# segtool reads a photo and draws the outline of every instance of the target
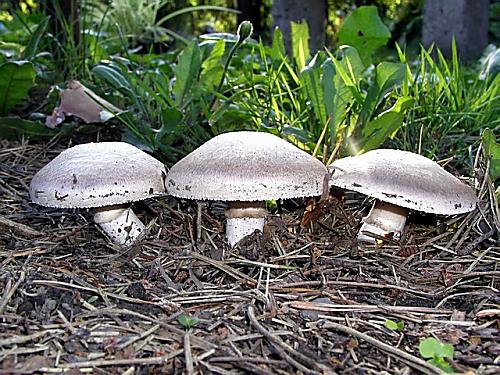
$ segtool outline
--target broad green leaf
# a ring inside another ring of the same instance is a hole
[[[175,82],[173,86],[173,92],[175,96],[175,103],[179,106],[184,102],[184,98],[191,88],[193,84],[197,79],[201,64],[200,50],[197,42],[193,39],[189,44],[179,55],[177,64],[173,69],[175,76]]]
[[[332,60],[335,66],[336,72],[336,79],[339,79],[336,83],[337,87],[340,87],[341,83],[348,87],[352,95],[360,105],[364,102],[365,97],[361,89],[358,87],[363,77],[363,72],[366,70],[358,52],[354,47],[348,46],[342,46],[339,48],[338,59],[331,55]]]
[[[292,54],[295,61],[300,71],[306,66],[307,61],[310,57],[310,53],[308,41],[309,41],[309,31],[308,26],[306,22],[299,23],[291,22],[291,34]]]
[[[360,134],[362,136],[358,139],[359,153],[363,153],[378,147],[386,140],[390,137],[402,126],[405,115],[408,110],[414,104],[414,99],[410,97],[399,97],[393,107],[382,113],[373,120],[362,126]]]
[[[175,136],[178,130],[178,127],[182,120],[182,113],[175,108],[165,108],[162,112],[162,123],[161,127],[155,136],[157,142],[162,142],[162,138],[165,136],[173,135]]]
[[[322,52],[318,52],[313,58],[307,66],[303,68],[300,74],[300,79],[302,83],[315,115],[320,124],[325,125],[327,117],[325,105],[323,99],[323,91],[321,86],[320,71],[321,66],[319,61]]]
[[[439,352],[438,356],[439,356],[443,358],[448,358],[452,359],[454,356],[454,349],[452,344],[446,343],[441,343],[440,351]]]
[[[405,64],[387,62],[383,62],[378,64],[375,70],[375,80],[368,90],[366,98],[361,111],[361,122],[364,123],[372,117],[373,113],[386,94],[402,83],[405,77],[406,72],[406,68]]]
[[[282,61],[286,55],[284,43],[283,35],[280,29],[277,27],[274,31],[272,42],[271,50],[271,54],[270,54],[273,64],[277,65],[281,64]]]
[[[345,44],[355,47],[359,52],[364,63],[368,66],[371,62],[371,56],[376,49],[386,44],[391,35],[389,30],[383,23],[377,12],[376,6],[361,6],[347,16],[340,30],[337,35],[340,44]]]
[[[5,115],[18,104],[27,97],[29,89],[33,86],[36,74],[35,70],[32,63],[27,61],[16,61],[12,62],[5,62],[0,65],[0,93],[2,93],[0,97],[0,117]]]
[[[331,119],[330,125],[330,133],[331,141],[335,142],[341,124],[354,101],[355,95],[360,101],[363,100],[360,93],[356,86],[361,80],[365,69],[355,48],[348,46],[340,46],[337,59],[332,55],[327,59],[323,65],[323,72],[322,81],[324,101],[326,108],[327,117]]]
[[[92,73],[97,77],[103,80],[109,84],[114,88],[118,90],[126,89],[127,91],[131,89],[130,82],[126,76],[122,72],[118,67],[108,65],[100,64],[92,69]]]
[[[25,59],[30,60],[36,55],[39,43],[48,25],[49,19],[50,21],[50,16],[46,16],[48,17],[43,18],[41,22],[38,25],[36,29],[32,34],[23,54]]]
[[[225,42],[222,40],[218,40],[213,46],[209,56],[203,62],[201,66],[202,70],[200,76],[200,80],[205,87],[205,89],[211,89],[215,86],[220,82],[223,71],[223,64],[221,60],[224,54],[225,48]]]
[[[19,140],[24,137],[32,139],[49,139],[58,134],[69,134],[72,130],[72,126],[64,126],[57,129],[49,129],[43,124],[39,122],[30,121],[15,117],[4,117],[0,119],[0,139],[2,138],[10,140]]]
[[[419,350],[420,354],[423,358],[433,358],[436,354],[436,353],[440,351],[441,342],[436,339],[432,337],[430,337],[420,342],[419,346]]]
[[[500,177],[500,144],[496,142],[496,138],[492,130],[487,128],[483,131],[482,138],[483,146],[485,157],[490,160],[489,172],[491,180],[495,183]]]

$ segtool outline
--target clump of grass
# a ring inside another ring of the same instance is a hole
[[[433,59],[432,54],[433,50],[421,48],[419,60],[414,63],[408,62],[402,50],[398,46],[398,51],[401,61],[407,64],[407,72],[405,81],[401,88],[404,95],[409,95],[415,99],[415,103],[408,113],[406,124],[394,140],[396,147],[420,153],[427,156],[439,159],[455,155],[454,166],[459,169],[470,164],[468,160],[469,153],[468,148],[472,145],[478,145],[482,129],[489,128],[498,131],[500,124],[500,75],[486,77],[482,80],[477,70],[472,67],[466,67],[460,64],[455,42],[453,42],[451,62],[446,60],[439,49],[434,50],[437,58]]]

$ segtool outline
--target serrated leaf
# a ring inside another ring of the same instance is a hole
[[[175,103],[178,107],[184,102],[184,98],[196,80],[200,69],[201,63],[200,49],[196,40],[192,40],[189,44],[179,55],[177,64],[173,69],[175,76],[175,82],[173,86],[173,92],[175,96]]]
[[[33,86],[36,74],[35,70],[32,63],[28,61],[14,61],[0,64],[0,94],[0,116],[4,116],[24,99],[28,96],[29,89]]]
[[[339,40],[339,44],[344,44],[352,46],[358,50],[365,65],[371,64],[371,56],[376,49],[386,44],[391,35],[389,30],[383,23],[379,15],[375,6],[361,6],[348,15],[337,35]]]
[[[277,27],[274,31],[273,36],[270,56],[273,63],[279,65],[283,59],[286,55],[284,43],[283,35],[280,29]]]
[[[308,24],[305,22],[299,23],[291,22],[291,33],[292,55],[300,71],[305,67],[307,62],[310,57],[309,40],[309,31]]]

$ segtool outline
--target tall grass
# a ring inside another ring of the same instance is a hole
[[[455,166],[460,167],[468,163],[469,147],[478,143],[480,139],[481,131],[486,128],[492,129],[494,133],[498,134],[500,129],[500,75],[489,76],[481,79],[477,68],[464,66],[460,64],[456,46],[453,42],[451,60],[447,61],[439,50],[434,51],[421,48],[419,60],[413,63],[407,61],[404,52],[398,47],[399,56],[401,61],[407,64],[407,72],[405,80],[401,88],[403,95],[409,95],[415,99],[415,103],[408,113],[405,126],[401,130],[398,136],[394,138],[394,143],[397,147],[416,152],[438,159],[455,156]],[[436,59],[431,55],[435,52]]]

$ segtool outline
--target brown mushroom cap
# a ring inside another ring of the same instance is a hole
[[[33,202],[44,206],[64,208],[80,208],[101,207],[122,204],[134,201],[142,200],[155,195],[165,194],[164,180],[166,175],[165,167],[161,162],[130,144],[119,142],[103,142],[78,145],[65,150],[40,170],[32,179],[29,193]]]
[[[267,133],[246,131],[220,134],[199,147],[172,167],[167,176],[167,190],[169,194],[186,199],[236,201],[261,201],[271,199],[282,199],[322,195],[323,183],[327,169],[320,161],[288,142],[276,136]]]
[[[472,211],[476,206],[477,198],[473,190],[433,161],[420,155],[405,151],[386,149],[378,149],[356,156],[336,160],[329,168],[334,170],[329,185],[358,192],[398,206],[429,213],[447,215],[458,214]]]

